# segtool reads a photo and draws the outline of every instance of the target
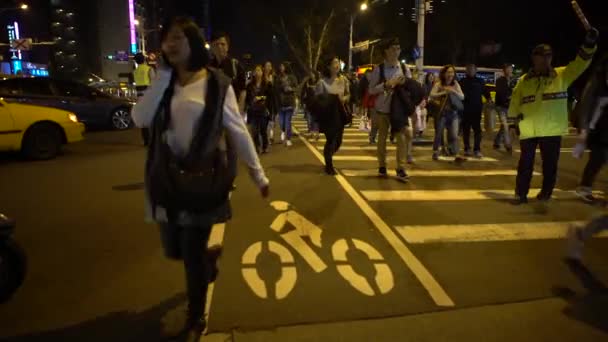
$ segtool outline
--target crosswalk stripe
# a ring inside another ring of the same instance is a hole
[[[478,177],[501,176],[516,176],[518,170],[407,170],[409,176],[416,177]],[[371,177],[379,175],[377,169],[356,170],[350,169],[344,169],[339,171],[346,177]],[[535,175],[541,175],[538,172],[534,172]]]
[[[361,146],[352,146],[348,145],[346,146],[341,146],[338,152],[343,151],[377,151],[377,146],[373,145]],[[432,151],[432,147],[430,146],[416,146],[412,148],[415,151]],[[396,150],[396,146],[389,146],[389,144],[387,144],[387,151],[394,151]],[[324,145],[317,145],[316,147],[321,150],[324,148]]]
[[[365,142],[369,143],[369,139],[365,138],[345,138],[341,141],[343,141],[343,143],[365,143]],[[327,140],[324,138],[318,138],[320,139],[316,141],[318,142],[324,142]],[[313,139],[309,139],[313,141],[315,140]]]
[[[337,155],[333,157],[333,161],[377,161],[377,157],[370,155]],[[496,158],[485,157],[481,159],[470,158],[472,159],[468,159],[464,163],[472,162],[476,163],[481,162],[499,162]],[[426,156],[415,157],[415,162],[424,162],[433,161],[431,154]],[[448,157],[440,156],[438,161],[446,161],[453,162],[455,157]],[[387,156],[387,160],[392,161],[396,159],[394,156]]]
[[[410,244],[440,243],[471,242],[510,241],[533,240],[562,239],[566,236],[569,227],[584,225],[585,221],[574,221],[572,222],[541,222],[493,224],[473,224],[451,225],[421,226],[401,226],[395,227],[398,233]],[[608,238],[608,231],[604,231],[596,237]]]
[[[366,190],[361,192],[366,199],[370,201],[465,201],[480,200],[497,199],[502,200],[514,198],[514,190],[462,189],[464,190]],[[564,191],[556,189],[553,194],[553,198],[560,200],[574,199],[578,198],[574,191]],[[539,189],[531,189],[530,193],[535,194],[541,191]]]
[[[561,148],[560,151],[562,153],[572,153],[574,150],[574,148]],[[521,151],[522,150],[518,149],[513,150],[518,153],[521,153]],[[537,149],[536,152],[539,153],[540,153],[540,149]],[[586,153],[590,152],[590,150],[585,150]]]

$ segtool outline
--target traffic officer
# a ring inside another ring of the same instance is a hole
[[[137,98],[142,97],[144,92],[150,85],[155,76],[155,70],[147,64],[145,56],[141,53],[137,53],[134,58],[136,66],[133,72],[133,77],[137,93]],[[149,135],[148,128],[142,128],[142,138],[145,146],[147,146],[149,142]]]
[[[536,199],[540,201],[550,201],[557,177],[557,170],[561,144],[561,136],[568,130],[567,89],[588,67],[597,48],[596,44],[600,33],[593,27],[587,32],[584,44],[579,50],[575,60],[564,67],[552,68],[552,48],[544,43],[535,47],[532,53],[533,67],[529,72],[521,77],[513,92],[508,115],[519,120],[521,153],[517,173],[514,205],[526,203],[533,171],[536,149],[539,145],[541,151],[543,176],[542,188]]]

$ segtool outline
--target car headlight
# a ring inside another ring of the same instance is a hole
[[[69,114],[68,116],[69,120],[75,123],[78,123],[78,119],[76,115],[74,114]]]

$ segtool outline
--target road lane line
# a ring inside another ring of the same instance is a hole
[[[584,221],[575,221],[573,222],[540,222],[518,223],[492,224],[434,225],[436,226],[399,226],[395,227],[401,236],[410,244],[450,243],[463,242],[482,242],[505,241],[540,240],[559,239],[565,238],[569,227],[574,226],[580,226],[588,223]],[[604,231],[595,237],[608,238],[608,231]]]
[[[422,170],[418,169],[416,170],[407,170],[409,176],[416,177],[478,177],[501,176],[517,176],[517,170],[508,169],[502,170]],[[342,169],[341,172],[345,177],[369,177],[378,176],[378,172],[377,169],[365,169],[361,170],[347,169]],[[535,175],[541,175],[537,172],[534,172]]]
[[[377,162],[377,157],[370,155],[335,155],[333,158],[334,161],[373,161]],[[465,163],[474,162],[472,163],[485,162],[498,162],[499,160],[489,157],[485,157],[481,159],[471,158],[464,162]],[[428,162],[433,161],[431,154],[424,156],[419,156],[414,158],[414,162]],[[454,162],[454,157],[446,157],[440,156],[438,161],[445,161]],[[387,161],[394,161],[396,157],[392,156],[387,156]]]
[[[361,191],[362,195],[369,201],[377,202],[382,201],[440,201],[465,201],[480,200],[497,199],[502,200],[514,198],[514,190],[475,189],[463,189],[461,190],[369,190]],[[557,200],[569,200],[578,198],[574,191],[564,191],[556,189],[553,194],[553,198]],[[530,189],[530,193],[536,194],[540,189]]]
[[[453,307],[455,304],[445,291],[429,271],[404,243],[401,239],[375,211],[371,207],[347,180],[344,176],[339,174],[335,177],[338,182],[374,225],[400,257],[405,264],[417,278],[438,306]],[[324,165],[324,158],[316,148],[300,135],[300,139],[320,162]]]

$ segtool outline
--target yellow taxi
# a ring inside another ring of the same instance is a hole
[[[21,151],[25,157],[35,160],[45,160],[55,158],[64,144],[82,141],[85,125],[79,122],[75,114],[58,109],[8,102],[0,97],[0,151]]]

